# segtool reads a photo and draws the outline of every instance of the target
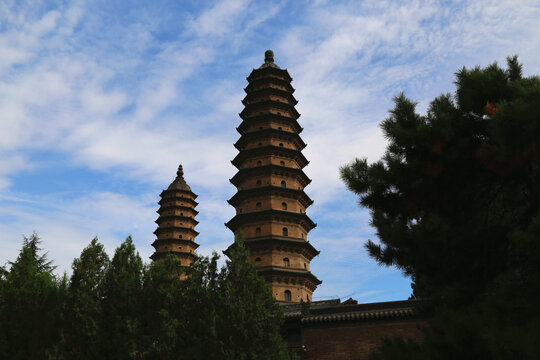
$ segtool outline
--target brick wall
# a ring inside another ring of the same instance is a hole
[[[425,320],[413,319],[408,320],[392,321],[357,322],[353,323],[332,323],[313,325],[302,329],[303,344],[305,345],[305,350],[298,352],[302,360],[354,360],[366,358],[369,353],[379,345],[381,338],[385,336],[390,337],[400,336],[417,341],[421,341],[422,337],[422,332],[421,328],[428,324]]]

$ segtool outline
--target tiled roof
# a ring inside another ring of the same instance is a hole
[[[331,300],[316,302],[309,302],[284,306],[284,314],[286,320],[298,320],[303,324],[354,321],[362,321],[383,319],[413,317],[419,315],[421,306],[426,304],[426,300],[411,300],[387,302],[360,304],[356,304],[351,300],[342,303],[338,300]]]

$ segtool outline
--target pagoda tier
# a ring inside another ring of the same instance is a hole
[[[237,156],[231,161],[233,165],[239,169],[250,167],[259,166],[263,164],[263,162],[277,164],[284,166],[289,165],[289,167],[301,169],[308,165],[309,162],[299,150],[285,147],[285,145],[281,146],[272,144],[263,144],[262,142],[258,142],[256,147],[252,147],[241,150]],[[270,142],[271,138],[265,141]]]
[[[237,235],[244,234],[246,247],[250,250],[250,261],[257,265],[258,270],[268,283],[276,300],[281,303],[291,303],[303,301],[311,301],[312,293],[321,282],[310,271],[310,261],[320,253],[307,241],[307,235],[316,225],[306,214],[306,210],[313,202],[303,190],[311,181],[302,170],[309,162],[301,152],[306,145],[299,135],[303,130],[297,120],[301,115],[295,109],[297,101],[293,95],[292,79],[286,69],[280,69],[273,61],[273,52],[269,50],[265,54],[265,62],[259,69],[254,69],[247,79],[250,84],[244,89],[247,95],[242,102],[245,107],[239,115],[242,121],[236,130],[242,135],[234,145],[240,152],[231,163],[239,170],[230,181],[237,189],[237,193],[227,202],[236,208],[236,215],[225,225]]]
[[[272,114],[259,115],[261,114],[249,117],[249,122],[243,122],[236,128],[239,133],[243,134],[254,131],[261,130],[263,129],[259,129],[264,126],[268,128],[276,129],[280,130],[287,129],[297,134],[301,133],[303,129],[296,120],[290,118],[282,115]]]
[[[161,206],[157,212],[160,215],[156,221],[158,227],[154,232],[157,238],[152,244],[155,250],[151,257],[152,260],[158,260],[163,258],[169,253],[173,254],[178,257],[182,266],[190,266],[195,257],[194,252],[199,245],[194,241],[198,233],[194,229],[198,222],[194,217],[199,213],[194,209],[198,203],[194,200],[198,197],[191,190],[184,179],[182,165],[178,168],[176,179],[160,194],[161,200],[157,203]]]

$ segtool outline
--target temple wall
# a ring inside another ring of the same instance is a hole
[[[347,322],[325,323],[310,325],[303,325],[301,332],[301,339],[295,338],[289,340],[292,347],[301,350],[297,351],[302,360],[348,360],[365,359],[369,353],[378,347],[384,336],[391,337],[402,336],[406,339],[410,339],[417,342],[421,341],[423,337],[422,327],[427,326],[427,321],[422,319],[405,319],[403,320],[390,320],[366,322]],[[299,342],[303,342],[305,347],[303,351]]]

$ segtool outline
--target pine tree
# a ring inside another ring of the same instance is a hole
[[[61,281],[57,280],[53,273],[54,267],[45,254],[39,255],[40,250],[39,246],[40,240],[35,233],[28,237],[24,237],[22,248],[15,262],[11,262],[9,271],[2,269],[2,279],[0,283],[0,314],[1,324],[0,358],[11,359],[46,359],[55,349],[60,339],[60,325],[62,303],[65,297],[64,288]]]
[[[415,113],[415,104],[402,94],[395,98],[395,107],[381,125],[389,144],[381,161],[369,165],[366,159],[358,159],[340,170],[342,177],[350,189],[359,195],[361,205],[370,210],[380,243],[369,241],[366,245],[370,255],[381,264],[398,267],[413,279],[413,297],[432,297],[436,310],[432,328],[436,330],[428,334],[420,352],[428,358],[536,358],[540,353],[530,345],[540,340],[538,336],[539,317],[528,313],[540,299],[538,224],[540,212],[540,78],[534,77],[524,78],[517,57],[507,58],[507,69],[502,69],[496,63],[485,68],[462,69],[456,73],[456,93],[441,96],[432,101],[425,117]],[[403,341],[391,342],[385,347],[387,356],[397,348],[408,348]],[[519,300],[514,299],[516,294],[522,294]]]
[[[102,329],[102,320],[103,316],[102,301],[104,296],[105,278],[110,262],[102,244],[98,242],[96,237],[91,242],[82,252],[80,258],[74,259],[72,267],[73,271],[69,285],[64,324],[65,350],[65,357],[76,359],[101,359],[101,347],[100,336]]]

